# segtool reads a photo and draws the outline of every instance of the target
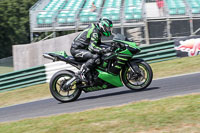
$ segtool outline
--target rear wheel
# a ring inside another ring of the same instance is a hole
[[[63,102],[68,102],[76,100],[80,95],[81,93],[81,89],[79,89],[76,87],[76,83],[74,83],[67,88],[64,87],[65,83],[74,77],[74,73],[69,71],[65,71],[63,70],[58,72],[53,75],[50,81],[50,91],[53,97],[57,100]]]
[[[139,91],[143,90],[144,89],[150,85],[152,81],[153,75],[152,69],[151,69],[150,65],[143,61],[141,62],[135,63],[137,64],[140,71],[140,74],[136,74],[132,69],[131,67],[126,67],[122,72],[122,73],[121,77],[123,82],[125,86],[132,90]]]

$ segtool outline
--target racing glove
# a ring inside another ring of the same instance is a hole
[[[112,51],[111,47],[107,48],[102,48],[101,53],[104,54],[109,52],[113,52]]]

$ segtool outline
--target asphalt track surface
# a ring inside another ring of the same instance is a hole
[[[57,101],[53,98],[22,104],[12,106],[3,108],[0,108],[0,122],[12,121],[19,120],[27,118],[33,118],[37,117],[54,115],[59,114],[82,111],[95,108],[112,106],[125,104],[137,101],[146,100],[151,100],[158,99],[170,96],[182,95],[187,94],[196,93],[200,93],[200,73],[195,73],[191,74],[165,78],[161,79],[153,80],[152,83],[146,90],[138,92],[134,92],[124,87],[117,88],[99,91],[87,93],[82,93],[78,100],[73,102],[67,103],[61,103]]]

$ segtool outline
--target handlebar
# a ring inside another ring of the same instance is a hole
[[[125,48],[125,44],[117,42],[113,42],[111,43],[111,47],[113,47],[114,49],[121,48],[119,49],[124,49]]]

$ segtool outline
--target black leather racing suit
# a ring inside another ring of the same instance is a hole
[[[82,32],[75,38],[72,44],[71,49],[70,51],[73,56],[76,60],[82,61],[86,61],[85,66],[84,64],[85,69],[89,69],[90,70],[94,68],[96,64],[99,64],[100,62],[99,54],[101,54],[103,49],[98,46],[101,44],[101,35],[99,30],[97,26],[97,25],[92,23]]]

